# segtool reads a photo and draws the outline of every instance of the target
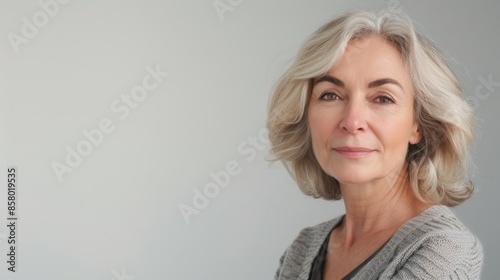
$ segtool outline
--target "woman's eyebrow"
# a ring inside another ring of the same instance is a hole
[[[390,78],[381,78],[383,79],[378,79],[369,83],[368,86],[368,88],[372,88],[381,86],[387,84],[393,84],[399,87],[404,90],[401,84],[395,80]]]
[[[313,82],[313,85],[315,85],[321,82],[322,82],[326,81],[336,85],[340,87],[345,87],[345,84],[340,80],[339,79],[329,75],[325,75],[317,79]]]
[[[381,86],[387,84],[393,84],[399,87],[404,90],[403,86],[397,81],[393,79],[389,78],[382,78],[371,82],[368,84],[368,88],[372,88]],[[333,76],[327,75],[325,75],[321,77],[315,80],[314,79],[313,85],[315,85],[321,82],[329,82],[340,87],[345,87],[345,84],[339,79]]]

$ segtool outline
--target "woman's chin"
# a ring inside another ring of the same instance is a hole
[[[338,173],[334,176],[330,175],[338,181],[340,185],[360,185],[368,183],[374,178],[370,176],[367,176],[367,174],[353,174],[355,173],[347,174],[338,174]]]

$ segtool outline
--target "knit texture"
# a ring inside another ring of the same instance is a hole
[[[479,279],[483,260],[483,250],[479,241],[456,217],[447,206],[432,206],[416,217],[404,223],[379,252],[367,263],[360,269],[353,279]],[[299,235],[287,249],[280,260],[280,265],[275,275],[275,280],[308,280],[313,260],[317,256],[321,246],[333,228],[341,221],[342,217],[338,217],[332,220],[302,230]]]

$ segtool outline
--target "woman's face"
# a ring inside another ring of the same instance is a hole
[[[308,108],[308,123],[310,128],[314,153],[323,170],[342,184],[360,184],[371,183],[392,178],[401,173],[409,143],[417,143],[419,139],[418,127],[413,116],[414,95],[411,80],[400,53],[394,46],[377,36],[352,40],[339,63],[324,76],[315,80]]]

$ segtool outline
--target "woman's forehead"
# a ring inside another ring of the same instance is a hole
[[[401,85],[411,83],[409,72],[402,58],[401,54],[397,48],[389,42],[382,38],[377,36],[356,39],[349,44],[339,61],[325,74],[333,76],[347,84],[350,81],[363,81],[367,83],[378,79],[387,78],[399,81]]]

